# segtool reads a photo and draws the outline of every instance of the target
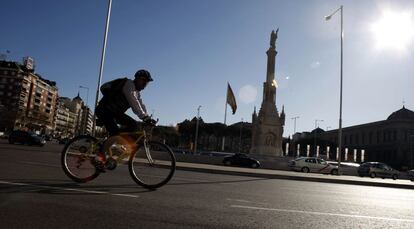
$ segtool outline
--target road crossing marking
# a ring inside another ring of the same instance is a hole
[[[67,191],[79,192],[86,193],[98,194],[107,195],[117,196],[124,197],[137,198],[140,196],[135,195],[123,194],[106,192],[102,191],[98,191],[82,189],[67,188],[50,186],[40,185],[36,185],[24,183],[11,182],[5,181],[1,181],[0,179],[0,184],[12,185],[23,186],[27,186],[40,188],[47,189],[53,189]]]
[[[374,216],[356,215],[346,214],[334,213],[318,212],[308,211],[296,210],[282,209],[270,208],[256,207],[250,206],[236,205],[232,205],[229,207],[236,208],[240,208],[258,210],[272,211],[281,212],[294,213],[309,214],[313,215],[332,216],[346,217],[353,218],[371,219],[378,220],[392,221],[403,222],[414,223],[414,219],[401,219],[397,218],[379,217]]]

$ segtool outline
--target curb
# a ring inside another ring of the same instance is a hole
[[[382,187],[391,188],[410,189],[414,189],[414,185],[409,184],[387,183],[371,181],[369,182],[357,180],[351,180],[331,178],[327,177],[328,178],[312,177],[300,176],[279,174],[248,172],[234,171],[222,169],[217,169],[198,167],[193,167],[185,166],[177,164],[175,169],[179,170],[197,172],[202,172],[216,174],[243,176],[255,177],[271,179],[280,179],[287,180],[306,181],[312,182],[333,183],[339,184],[358,185],[367,186]],[[331,176],[330,174],[325,176]]]

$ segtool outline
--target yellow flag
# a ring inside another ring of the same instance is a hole
[[[227,95],[227,104],[229,104],[232,110],[233,115],[234,115],[237,109],[237,106],[234,94],[228,82]]]

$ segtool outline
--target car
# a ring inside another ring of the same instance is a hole
[[[300,157],[290,161],[288,165],[292,170],[296,171],[300,171],[305,173],[314,172],[319,173],[323,173],[335,175],[338,175],[338,166],[331,164],[324,160],[319,158],[313,157]]]
[[[414,169],[407,171],[407,174],[410,180],[414,182]]]
[[[64,138],[60,138],[58,141],[59,144],[67,144],[69,142],[70,138],[66,138],[68,137]]]
[[[223,162],[224,165],[228,166],[233,165],[245,167],[257,168],[260,167],[260,162],[257,160],[253,158],[247,156],[246,154],[236,153],[236,154],[229,156],[224,157]]]
[[[30,145],[35,145],[44,146],[46,142],[43,138],[34,133],[25,131],[17,130],[10,133],[8,140],[10,144],[18,143]]]
[[[357,171],[359,176],[361,177],[368,176],[372,178],[378,177],[385,178],[391,178],[395,180],[398,179],[400,172],[385,164],[386,163],[376,162],[368,162],[361,164]]]

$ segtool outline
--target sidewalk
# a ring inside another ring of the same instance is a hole
[[[409,180],[398,180],[375,178],[351,176],[343,175],[337,176],[313,173],[303,173],[291,171],[274,170],[266,169],[256,169],[236,167],[220,166],[216,165],[204,164],[181,162],[177,162],[177,169],[186,171],[203,172],[230,175],[245,176],[275,179],[281,179],[316,182],[333,183],[343,184],[358,185],[382,187],[410,189],[414,189],[414,183]]]

